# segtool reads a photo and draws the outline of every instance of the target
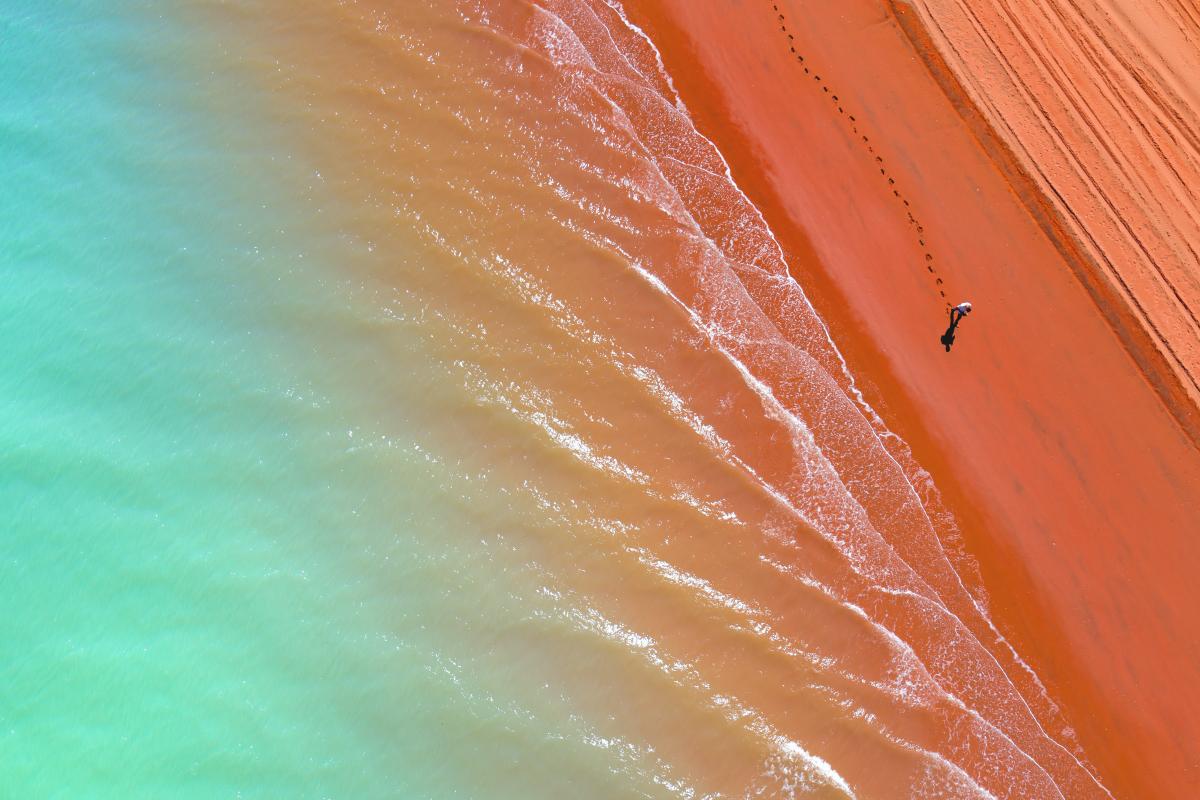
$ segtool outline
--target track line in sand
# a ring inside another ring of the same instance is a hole
[[[1188,366],[1187,353],[1174,344],[1170,332],[1150,316],[1152,309],[1136,296],[1127,276],[1116,268],[1120,258],[1102,248],[1095,231],[1051,182],[1051,175],[1034,163],[1027,163],[1019,153],[1025,145],[995,127],[997,117],[1003,124],[1005,117],[994,108],[995,97],[963,82],[969,70],[957,72],[951,64],[965,65],[965,55],[948,33],[941,15],[930,16],[927,2],[912,4],[898,0],[884,0],[892,18],[994,166],[1000,171],[1024,207],[1073,274],[1194,448],[1200,449],[1200,382]],[[1137,80],[1137,92],[1146,92],[1161,124],[1169,128],[1168,139],[1185,149],[1200,140],[1181,114],[1187,102],[1169,86],[1165,88],[1143,78]],[[1106,51],[1130,76],[1147,67],[1132,54],[1106,46]],[[977,16],[968,18],[972,30],[997,58],[1004,56]],[[1057,147],[1071,149],[1061,138],[1063,122],[1043,121],[1048,136],[1058,134]],[[1147,151],[1162,155],[1161,142]],[[1121,94],[1110,82],[1107,90]],[[1090,172],[1086,177],[1094,182],[1098,176]],[[1119,212],[1110,202],[1109,212]],[[1117,100],[1125,103],[1129,95]]]
[[[903,204],[909,225],[913,230],[923,254],[923,266],[934,282],[934,287],[947,308],[951,307],[945,293],[945,281],[938,273],[936,260],[926,242],[924,228],[913,213],[910,202],[897,186],[895,178],[888,173],[883,157],[878,154],[868,135],[862,132],[857,117],[847,112],[845,105],[839,97],[813,68],[802,53],[796,48],[794,36],[788,30],[785,17],[776,2],[771,4],[776,15],[780,30],[786,36],[789,50],[805,75],[811,77],[816,85],[820,86],[822,94],[829,98],[837,113],[846,120],[862,150],[873,162],[894,198]]]

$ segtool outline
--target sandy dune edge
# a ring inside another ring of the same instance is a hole
[[[1200,18],[1195,8],[1167,0],[1134,3],[1109,0],[1005,0],[999,3],[958,0],[890,0],[895,16],[930,69],[1064,257],[1189,435],[1200,443],[1200,383],[1200,204],[1196,192],[1200,171]]]

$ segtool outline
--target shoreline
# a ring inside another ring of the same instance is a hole
[[[760,209],[786,250],[793,273],[828,326],[868,399],[927,469],[959,524],[967,550],[979,564],[995,622],[1047,685],[1106,786],[1118,796],[1188,796],[1186,743],[1200,728],[1189,718],[1197,693],[1183,684],[1195,659],[1186,644],[1200,624],[1186,609],[1189,571],[1200,555],[1186,543],[1187,500],[1200,496],[1200,471],[1195,448],[1073,270],[920,59],[900,26],[879,2],[854,0],[837,20],[801,15],[793,2],[744,3],[736,16],[695,8],[677,0],[653,0],[630,9],[631,18],[650,33],[699,129],[720,147],[741,187]],[[969,299],[977,304],[951,356],[933,347],[946,297]],[[1140,527],[1167,532],[1157,548],[1138,554],[1129,543]],[[1043,319],[1061,319],[1061,328],[1038,329]],[[859,138],[871,138],[866,159]]]

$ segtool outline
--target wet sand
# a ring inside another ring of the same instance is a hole
[[[1117,797],[1192,797],[1200,780],[1198,771],[1200,627],[1193,582],[1200,560],[1195,538],[1200,462],[1189,431],[1191,407],[1164,388],[1158,333],[1123,326],[1138,315],[1103,303],[1030,198],[1018,176],[934,75],[886,3],[846,0],[832,13],[787,0],[700,5],[682,0],[643,0],[629,9],[635,21],[649,31],[699,126],[720,146],[740,184],[759,206],[789,252],[790,264],[890,426],[910,443],[958,517],[969,552],[978,560],[994,616],[1061,705],[1083,753]],[[949,355],[938,345],[949,301],[976,304]]]

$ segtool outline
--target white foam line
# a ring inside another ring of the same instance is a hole
[[[993,664],[1011,688],[1016,698],[1025,709],[1030,721],[1048,743],[1058,748],[1075,762],[1102,790],[1107,791],[1083,764],[1065,747],[1047,732],[1025,698],[990,649],[975,637],[969,626],[950,609],[941,598],[937,590],[930,586],[913,570],[918,580],[938,597],[934,599],[910,590],[896,589],[881,585],[874,587],[879,591],[896,595],[908,595],[930,604],[943,613],[952,623],[957,625],[971,639],[976,642],[982,652]],[[749,372],[748,368],[718,344],[714,344],[742,374],[747,385],[758,394],[765,405],[790,419],[811,437],[811,433],[774,396],[770,389]],[[1061,796],[1061,792],[1055,780],[1041,764],[1024,750],[1016,745],[1007,734],[989,721],[988,725],[994,729],[1044,773]],[[976,709],[967,706],[955,698],[971,715],[983,718]],[[999,636],[989,619],[976,607],[988,627]],[[901,563],[908,564],[897,555]],[[958,577],[957,572],[952,569],[952,574]],[[954,696],[947,691],[948,696]]]
[[[1022,748],[1007,734],[995,724],[988,720],[943,686],[924,664],[911,646],[886,626],[871,617],[863,608],[852,602],[841,597],[829,587],[806,576],[797,574],[772,559],[764,557],[763,561],[782,573],[790,576],[810,588],[823,594],[835,602],[849,609],[882,635],[900,652],[906,654],[914,661],[922,666],[926,677],[954,705],[974,719],[985,729],[993,731],[1010,745],[1014,751],[1024,757],[1033,768],[1044,776],[1059,797],[1065,799],[1055,780],[1037,760]]]
[[[655,56],[660,75],[666,82],[674,97],[676,108],[686,114],[687,110],[669,72],[666,68],[661,53],[647,33],[629,19],[623,7],[618,0],[604,0],[605,4],[614,10],[628,28],[642,38],[651,49]]]
[[[1030,720],[1048,742],[1057,746],[1079,763],[1067,750],[1047,733],[1025,699],[990,650],[971,633],[970,628],[939,599],[930,598],[909,590],[893,589],[883,586],[876,586],[878,590],[889,593],[911,595],[933,605],[959,626],[966,635],[978,644],[979,648],[995,665],[1000,674],[1005,677],[1017,698],[1028,714]],[[975,709],[968,706],[952,694],[943,689],[946,695],[954,699],[962,708],[994,730],[1008,742],[1046,777],[1061,798],[1062,792],[1053,776],[1035,759],[1012,740],[1010,736],[993,723],[988,721]],[[727,356],[736,369],[743,373],[743,378],[754,391],[759,394],[763,401],[774,406],[776,410],[794,419],[793,415],[776,399],[770,389],[753,376],[741,362],[726,352],[721,346],[714,343],[717,348]],[[893,641],[902,643],[907,650],[912,651],[910,646],[894,634],[888,631]],[[866,618],[870,619],[861,608],[847,601],[843,601]],[[803,427],[799,420],[794,422]],[[872,620],[872,624],[879,624]],[[930,587],[931,591],[937,592]]]
[[[723,165],[727,181],[753,211],[776,248],[780,259],[786,264],[786,257],[781,246],[759,208],[749,198],[734,179],[728,161],[713,142],[698,131],[663,62],[660,51],[646,32],[630,20],[618,0],[603,0],[615,10],[625,25],[643,39],[655,54],[658,66],[674,97],[676,106],[683,115],[696,135],[708,143]],[[827,325],[815,309],[789,270],[787,276],[820,326],[828,345],[837,358],[850,390],[861,409],[869,417],[864,419],[878,426],[874,431],[877,439],[887,435],[901,442],[899,436],[890,431],[862,394],[843,356],[834,343]],[[1044,690],[1044,685],[1029,665],[1017,654],[1015,649],[997,629],[966,587],[937,536],[933,535],[942,555],[959,585],[989,629],[1002,641],[1018,663],[1029,672]],[[1026,706],[1035,725],[1049,741],[1075,762],[1110,799],[1113,795],[1100,781],[1098,777],[1067,748],[1047,732],[1020,692],[1015,692]],[[932,531],[936,529],[920,496],[903,469],[886,446],[881,447],[901,475]],[[989,648],[979,644],[995,660]],[[1007,675],[1002,666],[996,661],[1001,673]],[[698,169],[704,169],[696,165],[690,165]],[[1016,688],[1009,677],[1010,685]]]
[[[604,31],[608,39],[612,45],[612,49],[619,55],[622,60],[634,73],[638,75],[650,85],[651,79],[629,59],[625,52],[617,43],[613,37],[611,29],[601,20],[592,7],[588,4],[584,4],[586,11]]]
[[[628,650],[641,653],[642,657],[677,685],[707,694],[713,707],[731,707],[733,713],[724,715],[731,722],[747,719],[746,728],[769,742],[781,753],[800,760],[805,768],[825,783],[838,789],[852,800],[856,800],[857,796],[846,780],[824,759],[809,751],[774,728],[760,713],[731,697],[717,694],[709,683],[692,666],[672,660],[660,651],[656,641],[604,616],[599,610],[582,603],[566,611],[566,616],[584,629],[621,644]],[[689,681],[681,684],[678,675],[682,669]]]
[[[633,547],[628,549],[642,563],[670,582],[697,591],[713,604],[752,619],[765,617],[763,610],[718,590],[708,581],[695,575],[681,571],[643,548]],[[986,800],[996,800],[995,796],[985,789],[961,767],[940,754],[898,737],[877,721],[861,720],[873,723],[875,732],[886,740],[937,765],[964,783],[978,796]],[[810,766],[815,766],[823,777],[837,785],[834,776],[840,777],[827,761],[803,749],[794,741],[771,731],[769,723],[756,719],[750,725],[787,755],[798,756]],[[906,645],[896,646],[897,637],[868,617],[862,609],[835,596],[821,584],[803,580],[803,584],[864,619],[873,627],[878,628],[900,653],[907,653],[910,660],[921,667],[931,686],[953,701],[958,699],[944,691]],[[656,651],[655,642],[648,637],[634,634],[616,622],[600,626],[600,631],[644,651]],[[799,656],[817,670],[831,667],[827,660],[808,653],[798,653],[787,645],[786,638],[769,630],[766,638],[778,653]],[[836,671],[836,676],[853,684],[878,688],[895,697],[892,687],[878,685]],[[812,690],[826,693],[836,701],[842,695],[830,687],[812,685]],[[691,674],[701,688],[712,690],[692,668]],[[659,667],[670,662],[659,655],[650,659]],[[973,715],[984,729],[995,729],[978,715]],[[786,568],[764,559],[765,563],[786,573]],[[752,624],[748,631],[762,636],[757,624]]]

